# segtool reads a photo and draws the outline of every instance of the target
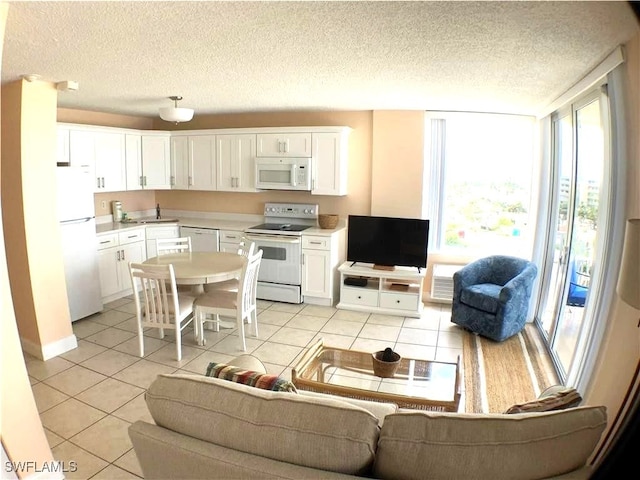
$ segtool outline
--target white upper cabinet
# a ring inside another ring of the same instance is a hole
[[[169,135],[145,135],[138,133],[125,134],[126,181],[127,190],[156,189],[170,189]]]
[[[71,166],[76,167],[86,167],[93,169],[95,165],[95,151],[94,132],[86,130],[69,130],[69,161]]]
[[[215,135],[203,135],[201,136],[189,136],[189,168],[191,180],[189,188],[195,190],[216,190],[217,186],[217,177],[215,149]]]
[[[143,133],[141,136],[141,147],[142,167],[143,189],[168,189],[172,188],[171,181],[171,166],[170,143],[170,137],[169,133],[155,134],[147,134]]]
[[[126,190],[140,190],[144,188],[144,180],[142,170],[141,134],[125,134],[125,152],[126,174]]]
[[[122,191],[126,190],[125,138],[124,133],[106,132],[94,132],[96,192],[107,192]]]
[[[261,133],[257,134],[257,156],[264,157],[309,157],[312,155],[311,138],[311,133],[292,133],[285,132],[281,133]]]
[[[171,138],[171,172],[173,189],[192,190],[216,190],[215,135],[203,135],[201,136],[175,136]]]
[[[95,128],[78,128],[68,127],[68,164],[73,167],[82,167],[89,168],[94,176],[94,192],[109,192],[126,190],[125,137],[124,133],[111,130],[102,130]],[[64,127],[59,127],[58,132],[58,151],[59,161],[65,161],[59,157],[65,156],[64,137]]]
[[[236,192],[257,192],[255,185],[255,157],[303,157],[312,159],[312,180],[311,195],[347,195],[348,145],[349,127],[331,126],[309,127],[211,129],[175,132],[138,130],[62,123],[58,124],[56,157],[59,164],[89,168],[95,177],[94,192],[105,192],[148,189],[152,190],[169,189]]]
[[[57,126],[57,141],[56,160],[57,164],[64,165],[70,164],[69,140],[70,132],[69,128],[61,126]]]
[[[247,192],[256,192],[255,185],[255,172],[256,138],[255,134],[226,134],[216,136],[216,152],[218,169],[217,176],[217,190],[222,191]]]
[[[312,166],[313,170],[312,189],[311,193],[317,195],[347,195],[348,155],[348,136],[351,129],[345,128],[338,132],[330,132],[312,133],[312,140],[313,157]]]
[[[177,137],[171,137],[170,141],[171,175],[171,189],[188,189],[190,184],[189,171],[188,136],[179,136]]]

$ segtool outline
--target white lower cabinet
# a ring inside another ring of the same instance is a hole
[[[302,235],[303,274],[302,279],[302,293],[305,303],[332,306],[337,301],[339,289],[337,266],[344,260],[344,229],[327,236],[313,235]]]
[[[228,230],[220,230],[220,237],[219,241],[220,251],[222,252],[237,253],[240,240],[244,235],[242,231]]]
[[[178,225],[173,225],[169,226],[154,226],[146,227],[146,259],[157,256],[156,239],[161,238],[176,238],[180,237],[180,229]]]
[[[141,228],[114,233],[101,234],[97,236],[98,240],[98,253],[102,300],[104,304],[132,293],[128,266],[130,262],[138,263],[146,260],[145,229]]]

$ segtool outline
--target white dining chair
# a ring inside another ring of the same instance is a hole
[[[245,320],[249,324],[253,323],[253,334],[256,338],[258,334],[256,299],[257,279],[263,251],[259,250],[258,252],[248,257],[242,268],[237,291],[220,290],[211,292],[206,292],[196,298],[194,305],[194,314],[198,327],[199,337],[198,344],[205,345],[204,332],[204,322],[214,322],[214,331],[219,331],[220,316],[235,317],[241,350],[246,352],[246,345],[244,327]],[[211,314],[212,318],[206,316]]]
[[[160,332],[160,337],[164,339],[164,329],[175,329],[175,338],[177,361],[181,360],[182,355],[181,340],[181,331],[194,320],[193,307],[195,297],[178,293],[173,265],[149,265],[130,262],[129,269],[134,299],[136,307],[140,357],[144,357],[144,343],[143,328],[147,327],[158,328]],[[194,338],[198,342],[198,332],[196,323],[194,321]]]
[[[156,239],[156,247],[157,255],[161,255],[171,253],[175,253],[192,252],[191,237],[181,237],[179,238],[160,238]]]
[[[156,255],[160,256],[161,255],[173,253],[183,253],[192,251],[191,237],[181,237],[177,238],[160,238],[156,239]],[[193,289],[188,285],[178,285],[177,288],[180,293],[188,293]]]
[[[206,284],[204,286],[204,291],[207,292],[223,290],[232,291],[237,291],[239,285],[239,281],[236,277],[225,281]],[[256,246],[255,242],[249,240],[245,237],[242,237],[238,244],[237,254],[246,257],[252,256],[255,252]]]

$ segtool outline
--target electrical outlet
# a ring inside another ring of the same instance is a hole
[[[101,203],[101,207],[102,209],[106,209],[106,201],[103,200]]]

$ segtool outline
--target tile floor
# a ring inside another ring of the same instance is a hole
[[[67,473],[66,478],[116,479],[141,478],[142,473],[127,433],[128,426],[139,419],[152,422],[144,401],[144,392],[157,374],[164,373],[204,373],[209,362],[225,362],[241,354],[235,329],[222,329],[218,332],[206,331],[206,346],[197,346],[190,326],[184,332],[182,361],[176,361],[174,339],[170,332],[161,340],[156,329],[145,331],[145,358],[139,358],[134,305],[129,297],[107,304],[103,312],[73,323],[73,330],[78,339],[78,348],[45,362],[26,354],[26,363],[36,403],[55,459],[66,463],[76,461],[77,471]],[[270,372],[290,379],[290,368],[307,348],[323,337],[326,344],[363,351],[375,351],[390,346],[402,355],[409,357],[453,361],[462,353],[462,331],[450,322],[450,305],[427,304],[421,319],[354,312],[334,308],[302,304],[298,305],[259,301],[259,338],[247,336],[247,351],[261,359]]]

